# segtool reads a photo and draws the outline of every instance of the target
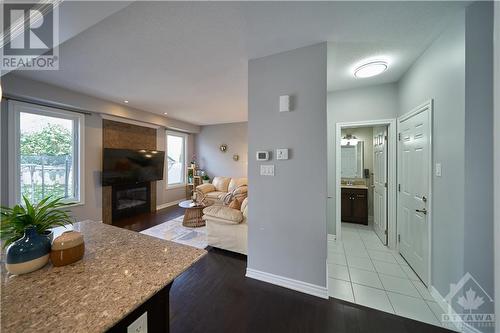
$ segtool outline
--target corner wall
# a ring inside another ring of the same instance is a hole
[[[323,289],[326,296],[326,234],[327,162],[326,89],[327,57],[326,42],[298,49],[249,61],[249,112],[248,119],[249,155],[249,192],[248,269],[275,275],[308,283]],[[257,162],[254,157],[256,150],[273,151],[277,148],[290,148],[290,159],[285,161],[277,161],[273,158],[267,162]],[[293,111],[279,113],[279,95],[293,95]],[[262,164],[275,164],[275,176],[261,176],[259,172]]]
[[[237,177],[235,178],[247,177],[248,161],[248,122],[239,122],[237,123],[230,123],[214,125],[201,126],[200,132],[196,135],[195,142],[195,147],[196,157],[201,169],[205,170],[211,179],[215,176]],[[218,147],[222,144],[226,144],[228,148],[226,152],[221,152]],[[233,160],[233,154],[239,155],[238,161]]]

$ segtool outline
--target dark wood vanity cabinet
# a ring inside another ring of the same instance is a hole
[[[341,187],[341,220],[344,222],[349,222],[368,225],[368,200],[367,189],[361,188],[353,188]]]

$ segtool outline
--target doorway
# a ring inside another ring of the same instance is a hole
[[[429,286],[430,280],[431,226],[432,166],[432,99],[398,119],[399,136],[398,141],[398,193],[397,212],[399,235],[399,251],[425,285]],[[440,169],[435,171],[440,174]]]
[[[373,157],[371,169],[357,166],[358,174],[367,188],[372,205],[368,207],[370,219],[369,223],[373,228],[383,244],[392,249],[397,249],[396,219],[396,120],[392,119],[367,121],[339,123],[336,124],[336,162],[335,166],[336,200],[335,218],[336,226],[336,239],[342,240],[342,206],[346,207],[346,199],[351,198],[359,194],[346,195],[342,196],[342,187],[355,185],[356,181],[352,182],[352,170],[350,174],[345,172],[342,176],[342,144],[349,140],[348,135],[353,133],[353,129],[371,128],[371,134],[369,150]],[[359,150],[366,150],[365,144],[357,146]],[[348,165],[352,167],[352,163],[343,163]],[[344,152],[344,157],[350,155]]]

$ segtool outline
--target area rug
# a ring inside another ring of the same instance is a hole
[[[206,227],[191,228],[182,226],[183,216],[178,217],[140,232],[141,233],[155,237],[183,244],[202,249],[207,248]]]

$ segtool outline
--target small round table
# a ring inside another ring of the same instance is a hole
[[[204,213],[202,212],[206,205],[199,205],[193,202],[193,200],[180,201],[179,206],[185,208],[185,212],[182,225],[186,227],[191,227],[193,228],[205,226],[205,222],[202,218]]]

